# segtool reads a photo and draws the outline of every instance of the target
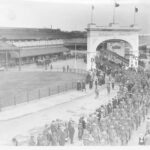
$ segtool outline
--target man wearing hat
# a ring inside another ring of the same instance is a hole
[[[56,122],[53,120],[50,127],[52,134],[55,132],[57,133],[57,131]]]
[[[69,133],[70,143],[73,144],[75,131],[74,125],[74,121],[70,118],[70,119],[68,123],[68,129]]]

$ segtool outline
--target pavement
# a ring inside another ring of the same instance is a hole
[[[53,70],[55,67],[55,71],[59,71],[63,69],[62,68],[65,66],[66,68],[68,64],[70,68],[75,68],[82,69],[86,70],[86,62],[85,64],[83,59],[77,59],[76,63],[76,67],[75,64],[75,59],[73,58],[74,59],[61,60],[54,62],[52,62]],[[26,71],[24,72],[31,71],[46,71],[44,66],[38,66],[35,64],[26,64],[21,66],[21,71]],[[16,66],[14,67],[7,69],[10,71],[18,71],[19,67],[18,69],[18,66]],[[47,71],[51,69],[50,68],[49,66]]]
[[[14,136],[18,135],[25,136],[29,136],[31,130],[40,128],[49,123],[57,118],[68,121],[70,117],[71,118],[77,123],[80,116],[85,116],[95,111],[95,109],[99,107],[100,105],[108,103],[116,94],[118,90],[118,87],[115,88],[115,90],[111,91],[110,95],[107,94],[106,86],[105,85],[101,87],[100,86],[100,91],[99,98],[95,99],[95,93],[93,88],[93,90],[89,90],[87,86],[87,92],[83,91],[75,91],[75,90],[55,95],[30,102],[21,104],[3,109],[1,113],[0,114],[0,145],[2,146],[6,145],[4,146],[12,145],[11,140]],[[145,133],[146,128],[146,120],[145,120],[138,129],[139,130],[133,131],[131,139],[128,144],[128,146],[133,146],[138,145],[138,140],[140,135]],[[73,146],[82,146],[83,144],[84,143],[78,141],[77,135],[77,131],[76,129],[74,144]],[[70,146],[69,142],[65,145]],[[7,130],[7,135],[6,133]]]
[[[3,108],[2,107],[2,111],[0,113],[0,121],[4,121],[8,120],[13,119],[24,116],[37,112],[47,109],[48,109],[54,106],[66,103],[76,99],[82,98],[86,96],[91,94],[92,92],[93,94],[93,90],[85,92],[73,90],[71,91],[70,91],[54,95],[50,96],[51,97],[46,97],[42,98],[39,100],[34,100],[32,101],[19,104],[18,104],[15,106],[11,106]]]
[[[95,99],[95,94],[94,89],[92,90],[87,90],[86,92],[78,91],[72,91],[65,93],[63,93],[32,102],[31,103],[23,104],[10,108],[8,108],[4,110],[0,113],[0,145],[12,145],[11,141],[14,136],[18,135],[30,136],[30,130],[37,128],[43,127],[45,124],[49,124],[52,120],[54,120],[58,118],[64,120],[68,121],[70,117],[71,118],[76,121],[77,123],[80,116],[85,115],[85,116],[92,112],[102,104],[105,104],[109,102],[116,94],[118,90],[117,86],[115,90],[111,91],[110,95],[107,94],[107,91],[105,86],[101,86],[103,87],[100,87],[100,93],[99,98]],[[77,131],[76,134],[75,145],[79,145],[79,143],[77,139]]]

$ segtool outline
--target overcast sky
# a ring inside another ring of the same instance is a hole
[[[62,30],[70,31],[71,30],[79,30],[84,31],[91,18],[91,5],[94,4],[94,22],[98,25],[102,26],[107,25],[112,22],[113,12],[114,0],[0,0],[0,27],[30,27],[51,28],[51,24],[53,28],[59,28]],[[115,1],[121,5],[116,9],[116,21],[121,25],[127,26],[133,24],[134,8],[137,7],[139,11],[136,14],[136,22],[142,30],[143,33],[150,33],[150,0],[117,0]]]

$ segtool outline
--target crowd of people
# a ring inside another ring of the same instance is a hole
[[[143,121],[144,121],[149,109],[150,105],[149,99],[150,95],[148,83],[146,81],[143,74],[135,72],[130,70],[131,71],[123,71],[120,75],[120,89],[118,94],[117,97],[113,98],[107,105],[103,106],[103,105],[98,108],[94,113],[89,115],[84,124],[86,124],[86,127],[82,126],[82,131],[81,129],[79,130],[81,135],[82,135],[84,145],[127,145],[131,137],[133,131],[138,129],[138,128]]]
[[[93,85],[93,82],[97,80],[97,83],[95,82],[95,89],[97,89],[98,85],[105,84],[106,82],[108,93],[109,95],[109,90],[110,86],[114,89],[115,82],[119,85],[119,90],[116,97],[109,101],[106,105],[102,105],[98,108],[92,113],[88,115],[88,117],[83,116],[79,118],[79,122],[77,123],[71,119],[67,122],[58,119],[54,121],[52,121],[50,125],[46,125],[41,133],[36,136],[35,135],[31,135],[27,145],[32,145],[45,146],[49,145],[54,146],[58,145],[63,146],[69,144],[67,143],[74,144],[75,131],[78,135],[78,139],[84,146],[93,145],[127,145],[131,138],[133,131],[137,130],[138,128],[145,119],[147,114],[150,107],[150,89],[149,91],[150,85],[150,81],[149,83],[150,78],[149,74],[140,69],[136,69],[130,68],[126,70],[124,67],[118,67],[117,69],[113,69],[109,66],[105,67],[105,71],[101,68],[105,65],[101,65],[94,74],[95,74],[94,78],[90,75],[87,79],[90,89]],[[16,145],[19,145],[14,137],[12,142]],[[150,136],[150,131],[146,133]],[[108,78],[106,81],[106,76]]]

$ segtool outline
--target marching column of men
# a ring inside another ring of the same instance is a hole
[[[137,130],[140,125],[145,119],[147,114],[150,107],[150,83],[149,79],[147,75],[144,71],[138,70],[136,71],[132,69],[124,70],[126,69],[118,69],[114,75],[115,79],[118,83],[120,88],[117,96],[112,99],[108,104],[100,106],[94,113],[90,114],[87,118],[83,117],[79,118],[78,129],[78,141],[82,141],[83,145],[127,145],[131,137],[134,130]],[[71,118],[69,122],[65,122],[61,120],[52,121],[50,125],[45,126],[44,131],[36,137],[32,135],[31,136],[29,141],[29,145],[36,145],[43,146],[50,145],[54,146],[58,145],[63,146],[69,141],[72,145],[74,142],[74,137],[76,129],[75,127],[75,123]],[[114,81],[110,83],[112,83],[112,89],[114,86]],[[17,141],[14,138],[13,141]]]
[[[96,110],[96,112],[92,114],[90,114],[88,118],[83,122],[86,122],[86,128],[83,128],[82,124],[81,123],[79,124],[80,136],[80,141],[82,136],[84,145],[126,145],[129,141],[131,137],[133,130],[137,130],[141,123],[145,120],[145,116],[147,115],[149,107],[150,107],[149,97],[150,97],[149,87],[147,83],[147,78],[144,74],[143,72],[138,72],[130,70],[124,70],[119,74],[120,86],[120,90],[118,93],[117,97],[113,98],[112,102],[109,102],[106,106],[102,106]]]

